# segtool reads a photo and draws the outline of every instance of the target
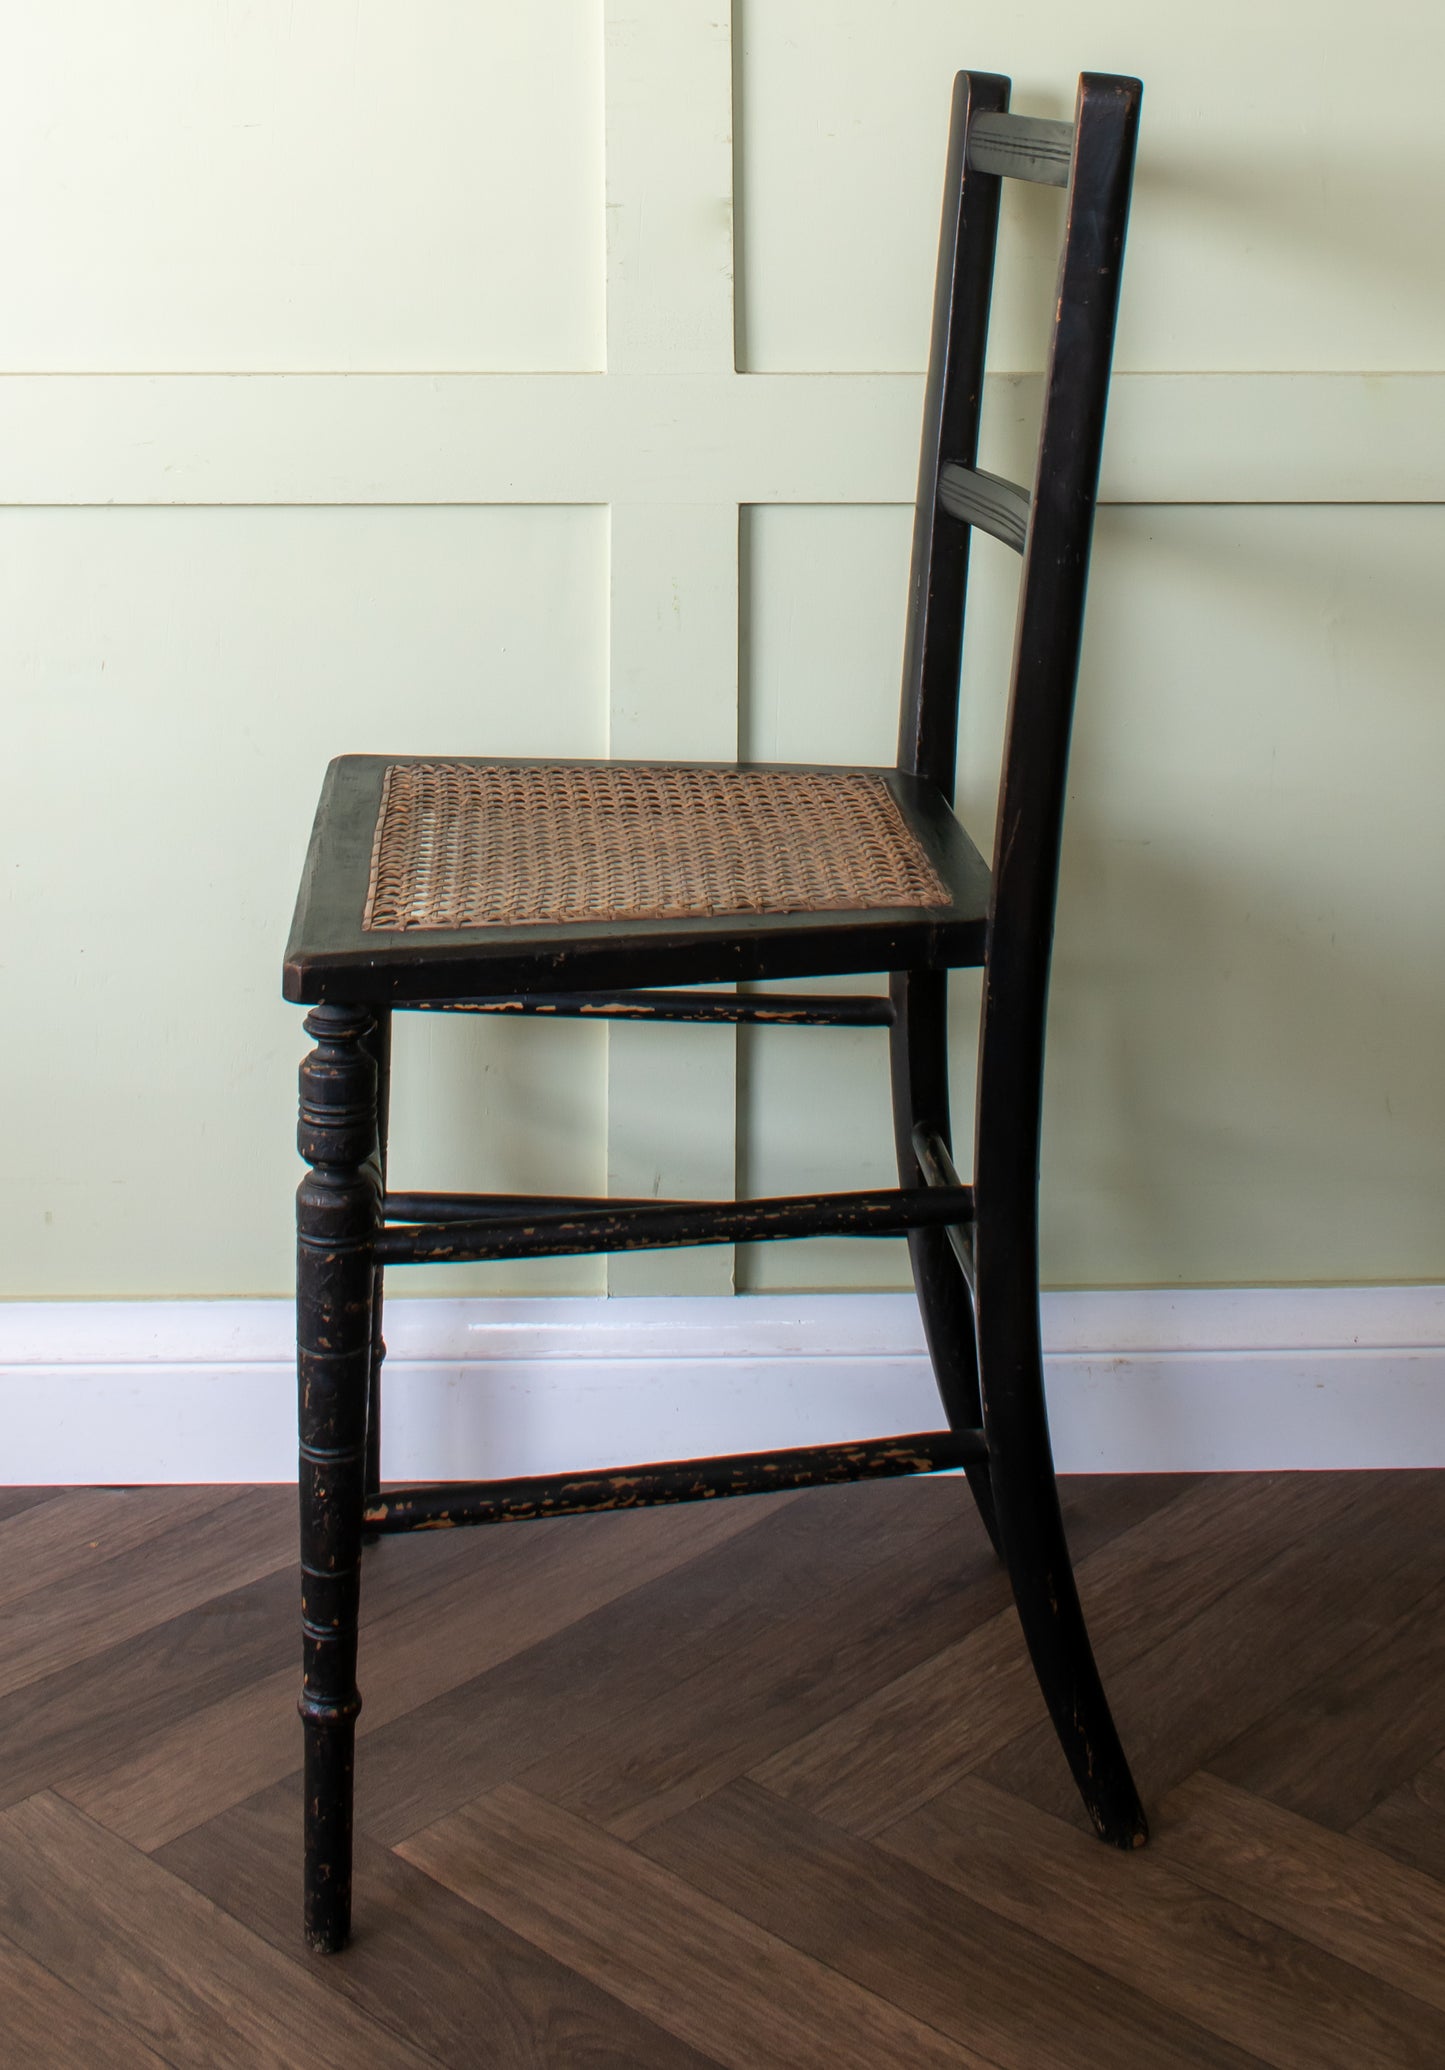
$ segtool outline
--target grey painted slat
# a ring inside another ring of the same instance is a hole
[[[969,129],[967,164],[978,171],[1062,187],[1068,186],[1075,134],[1072,124],[1012,114],[987,112],[976,115]]]
[[[983,529],[1020,553],[1024,550],[1031,498],[1020,486],[983,471],[967,468],[949,462],[939,471],[938,504],[950,515]]]

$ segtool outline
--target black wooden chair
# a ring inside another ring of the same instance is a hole
[[[1042,1385],[1037,1262],[1037,1193],[1044,1028],[1071,720],[1141,87],[1134,79],[1084,75],[1072,125],[1010,115],[1007,79],[963,72],[955,84],[915,525],[897,769],[344,757],[331,766],[318,810],[285,966],[285,996],[308,1004],[313,1050],[301,1067],[298,1301],[306,1837],[305,1930],[313,1948],[337,1950],[348,1936],[359,1578],[363,1533],[506,1520],[963,1467],[1009,1576],[1044,1698],[1087,1810],[1104,1840],[1137,1847],[1148,1830],[1092,1658],[1061,1524]],[[383,1271],[422,1261],[516,1258],[817,1235],[905,1233],[948,1430],[857,1443],[525,1480],[383,1490],[379,1483]],[[384,1180],[391,1015],[453,1009],[888,1028],[899,1188],[769,1201],[700,1203],[386,1193]],[[1067,219],[1033,493],[976,469],[982,376],[1002,177],[1067,186]],[[1022,553],[1021,592],[993,868],[987,866],[951,812],[970,527],[980,527]],[[963,1184],[951,1159],[944,1002],[949,968],[984,966],[974,1179]],[[708,994],[677,987],[858,971],[890,973],[886,998]]]

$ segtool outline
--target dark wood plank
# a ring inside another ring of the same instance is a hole
[[[1107,1619],[1098,1621],[1100,1651],[1120,1728],[1142,1790],[1153,1803],[1260,1720],[1278,1713],[1331,1662],[1361,1655],[1382,1619],[1400,1617],[1430,1584],[1417,1556],[1421,1530],[1445,1531],[1445,1475],[1431,1476],[1409,1504],[1381,1499],[1381,1489],[1364,1478],[1300,1475],[1293,1485],[1327,1497],[1326,1513],[1309,1523],[1301,1513],[1287,1548],[1207,1603],[1196,1616],[1118,1660]],[[1035,1726],[992,1758],[982,1771],[989,1779],[1057,1815],[1083,1818],[1050,1730]],[[1271,1538],[1262,1527],[1249,1540],[1261,1549]]]
[[[54,1797],[43,1795],[0,1815],[0,1930],[74,1990],[181,2070],[292,2070],[300,2063],[352,2070],[359,2064],[426,2070],[433,2060],[385,2025],[362,2014],[313,1973],[289,1963],[199,1893]]]
[[[1161,2004],[1282,2070],[1436,2070],[1445,2057],[1445,2016],[1236,1904],[1201,1889],[1172,1865],[1164,1848],[1124,1854],[982,1781],[971,1778],[881,1835],[877,1843]]]
[[[177,1721],[237,1695],[265,1677],[284,1678],[294,1687],[297,1678],[299,1581],[293,1566],[221,1595],[134,1638],[128,1638],[0,1700],[0,1804],[16,1802],[49,1786],[67,1790],[139,1757],[151,1742],[174,1731]],[[370,1554],[367,1595],[373,1616],[419,1606],[442,1581],[458,1573],[477,1572],[477,1551],[461,1534],[438,1533],[403,1548],[379,1546]]]
[[[151,1739],[172,1729],[176,1719],[217,1703],[294,1663],[297,1588],[294,1573],[281,1572],[218,1597],[133,1639],[127,1639],[0,1700],[0,1804],[10,1804],[132,1757]]]
[[[824,2070],[878,2070],[878,2065],[985,2066],[986,2057],[941,2035],[758,1927],[587,1823],[508,1784],[401,1844],[399,1852],[442,1884],[732,2070]]]
[[[280,1488],[245,1491],[198,1516],[187,1517],[96,1567],[77,1571],[53,1588],[26,1594],[0,1612],[0,1695],[21,1688],[85,1658],[87,1654],[137,1636],[223,1592],[291,1564],[295,1557],[294,1495]]]
[[[878,1830],[990,1758],[1017,1736],[1020,1717],[1039,1717],[1042,1708],[1012,1608],[759,1764],[752,1772],[767,1787],[817,1810],[830,1821],[864,1834]],[[1108,1686],[1131,1658],[1151,1652],[1231,1582],[1265,1564],[1302,1531],[1333,1524],[1349,1508],[1349,1491],[1323,1477],[1274,1477],[1206,1481],[1079,1562],[1080,1587]],[[1048,1778],[1064,1772],[1053,1733],[1046,1723]]]
[[[17,2066],[47,2066],[47,2070],[93,2070],[100,2064],[107,2070],[164,2070],[164,2059],[0,1934],[0,2008],[7,2061]]]
[[[1207,1775],[1198,1775],[1175,1791],[1162,1809],[1158,1830],[1160,1857],[1204,1887],[1268,1919],[1389,1984],[1445,2011],[1445,1885],[1380,1853],[1359,1837],[1347,1838]]]
[[[617,1595],[758,1523],[764,1501],[741,1504],[703,1504],[666,1512],[618,1513],[532,1524],[516,1532],[458,1534],[462,1565],[426,1595],[425,1609],[412,1600],[378,1614],[364,1575],[360,1736],[546,1637]],[[66,1782],[66,1796],[134,1844],[152,1850],[278,1781],[300,1765],[299,1725],[294,1711],[299,1675],[289,1668],[177,1721],[138,1751]],[[397,1546],[399,1568],[405,1569],[407,1546]]]
[[[234,1789],[257,1690],[270,1686],[289,1766],[296,1765],[295,1575],[289,1563],[0,1697],[0,1787],[7,1796],[133,1770],[180,1833],[149,1862],[92,1853],[24,1803],[0,1827],[0,2061],[104,2064],[268,2061],[243,2000],[276,2001],[272,1964],[341,2003],[355,2061],[386,2061],[392,2033],[437,2062],[461,2065],[494,2033],[497,2061],[565,2065],[770,2060],[830,2060],[851,2013],[820,1976],[897,2007],[898,2033],[858,2029],[875,2062],[908,2061],[918,2028],[1008,2070],[1101,2064],[1240,2070],[1252,2055],[1275,2064],[1435,2062],[1443,2010],[1435,1972],[1445,1888],[1445,1756],[1398,1775],[1445,1707],[1445,1666],[1429,1629],[1438,1601],[1439,1479],[1359,1475],[1066,1488],[1111,1678],[1165,1678],[1173,1693],[1156,1707],[1164,1767],[1191,1749],[1265,1690],[1255,1757],[1328,1792],[1331,1818],[1355,1791],[1348,1768],[1397,1783],[1346,1835],[1201,1773],[1159,1802],[1154,1846],[1130,1861],[953,1768],[992,1718],[1006,1766],[1039,1699],[961,1484],[899,1485],[640,1517],[643,1533],[618,1546],[606,1517],[509,1534],[429,1533],[368,1552],[366,1594],[394,1709],[360,1750],[362,1796],[390,1836],[487,1811],[472,1838],[466,1897],[368,1841],[360,1849],[357,1946],[333,1964],[312,1967],[297,1931],[300,1820],[294,1780],[205,1824],[196,1804]],[[938,1800],[874,1841],[828,1825],[803,1793],[784,1800],[730,1777],[740,1749],[766,1738],[777,1759],[862,1716],[885,1767],[855,1774],[846,1733],[834,1743],[842,1805]],[[526,1801],[533,1857],[507,1863],[492,1783],[544,1768],[638,1823],[636,1848]],[[710,1978],[696,2032],[648,2008],[693,1987],[672,1942],[686,1940]],[[164,1532],[106,1562],[131,1605],[152,1551],[174,1576],[185,1560]],[[1018,1674],[971,1687],[958,1667],[990,1627],[1006,1633]],[[60,1593],[92,1645],[103,1623],[101,1598],[85,1589]],[[150,1874],[194,1886],[181,1919]],[[959,1642],[960,1605],[1001,1606]],[[808,2045],[768,2026],[776,1992]],[[176,1998],[169,1964],[215,2002]],[[521,1877],[520,1895],[487,1896],[495,1877]],[[629,1895],[641,1859],[661,1882]],[[233,1916],[229,1941],[202,1900]],[[214,1531],[208,1512],[174,1530]],[[111,1961],[139,1976],[112,1988]]]
[[[771,1710],[786,1732],[817,1702],[840,1703],[859,1677],[887,1676],[889,1659],[916,1659],[945,1631],[1003,1601],[1007,1588],[961,1482],[823,1490],[802,1496],[744,1535],[618,1598],[555,1636],[386,1728],[360,1782],[367,1829],[393,1841],[500,1782],[530,1770],[535,1789],[600,1819],[653,1809],[659,1793],[695,1792],[727,1769],[729,1751]]]
[[[637,1722],[664,1694],[734,1646],[747,1644],[772,1617],[827,1593],[830,1577],[862,1573],[870,1545],[874,1562],[894,1573],[901,1593],[906,1585],[897,1541],[930,1543],[933,1515],[944,1516],[951,1544],[974,1529],[952,1484],[829,1491],[766,1507],[753,1527],[621,1595],[462,1685],[400,1716],[373,1734],[358,1779],[359,1814],[368,1832],[390,1843],[575,1742]],[[958,1559],[963,1570],[983,1561],[978,1548]]]
[[[1008,1645],[1020,1654],[1005,1578],[989,1547],[964,1483],[808,1496],[807,1515],[774,1535],[774,1558],[741,1576],[735,1615],[691,1621],[685,1605],[679,1628],[664,1628],[650,1644],[653,1658],[665,1646],[673,1666],[636,1709],[621,1705],[519,1775],[525,1787],[586,1816],[624,1838],[634,1836],[777,1752],[909,1671],[988,1619],[1008,1616]],[[1065,1490],[1073,1535],[1085,1553],[1178,1496],[1177,1484],[1163,1476],[1154,1481],[1078,1480]]]
[[[1293,1694],[1287,1706],[1267,1716],[1209,1760],[1211,1770],[1228,1781],[1340,1831],[1348,1830],[1445,1747],[1445,1713],[1440,1698],[1445,1685],[1445,1584],[1439,1584],[1375,1639],[1358,1647],[1342,1647],[1317,1679]],[[1331,1621],[1334,1610],[1321,1604],[1320,1618]]]
[[[1382,1800],[1352,1828],[1353,1835],[1445,1884],[1445,1756],[1426,1765],[1414,1778]],[[1436,1691],[1437,1705],[1443,1693]]]
[[[9,1605],[40,1588],[53,1590],[66,1580],[144,1545],[161,1534],[237,1500],[235,1488],[183,1486],[72,1490],[9,1517],[0,1525],[0,1606]]]
[[[0,1488],[0,1519],[8,1519],[73,1491],[55,1487],[17,1487]]]
[[[743,1780],[645,1835],[639,1849],[708,1895],[938,2029],[979,2049],[1005,2070],[1078,2070],[1081,2064],[1106,2064],[1117,2070],[1250,2070],[1260,2059],[1234,2048],[881,1848],[842,1832]]]
[[[483,2036],[489,2060],[512,2070],[656,2066],[656,2070],[698,2070],[712,2061],[551,1958],[390,1851],[362,1838],[357,1847],[354,1940],[346,1956],[325,1967],[325,1981],[360,2010],[397,2028],[451,2070],[474,2070]],[[286,1958],[306,1965],[297,1925],[301,1830],[300,1788],[291,1780],[161,1849],[153,1859],[205,1894]]]

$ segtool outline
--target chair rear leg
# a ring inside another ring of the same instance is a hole
[[[377,1266],[374,1274],[364,1490],[366,1502],[380,1495],[381,1483],[382,1445],[382,1371],[386,1354],[383,1332],[383,1267]],[[390,1007],[376,1009],[372,1031],[366,1046],[375,1060],[377,1071],[377,1112],[376,1163],[381,1191],[385,1193],[388,1138],[392,1019]],[[374,1544],[374,1534],[363,1541]]]
[[[298,1288],[297,1303],[302,1595],[305,1846],[304,1891],[306,1941],[317,1952],[334,1952],[345,1945],[351,1925],[353,1735],[360,1702],[356,1681],[362,1514],[367,1442],[367,1405],[372,1366],[372,1309],[376,1274],[374,1251],[380,1208],[375,1160],[377,1063],[365,1044],[372,1026],[369,1014],[346,1007],[320,1006],[305,1023],[317,1046],[302,1064],[299,1149],[312,1168],[298,1190]]]
[[[946,972],[894,973],[889,986],[896,1020],[889,1034],[895,1141],[901,1186],[914,1188],[924,1182],[912,1147],[913,1129],[922,1122],[949,1140]],[[943,1230],[925,1229],[909,1232],[909,1250],[916,1293],[938,1391],[950,1429],[979,1429],[983,1421],[973,1305],[969,1290]],[[994,1552],[1002,1552],[987,1465],[973,1464],[964,1471]]]
[[[1141,1847],[1148,1839],[1148,1824],[1105,1695],[1083,1617],[1063,1525],[1047,1422],[1036,1284],[1021,1279],[1017,1248],[1003,1246],[1004,1270],[991,1282],[988,1231],[980,1226],[977,1288],[981,1376],[990,1473],[1002,1550],[1026,1642],[1048,1710],[1084,1805],[1101,1839],[1123,1848]],[[1021,1250],[1030,1257],[1036,1250],[1025,1232]]]
[[[910,1231],[909,1246],[914,1282],[935,1379],[950,1429],[979,1429],[983,1423],[972,1301],[956,1259],[941,1230]],[[987,1464],[974,1463],[964,1469],[977,1508],[994,1552],[1003,1557],[994,1497]],[[903,1185],[920,1182],[903,1178]]]

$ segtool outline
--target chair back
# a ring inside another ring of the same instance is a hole
[[[977,526],[1021,552],[1022,569],[993,865],[974,1172],[981,1200],[1017,1189],[1019,1206],[1036,1191],[1043,1036],[1069,749],[1101,451],[1142,87],[1137,79],[1083,74],[1072,125],[1012,115],[1007,78],[965,71],[955,82],[916,508],[898,766],[927,778],[952,798],[970,533]],[[1008,176],[1067,188],[1066,217],[1032,490],[980,471],[976,459],[1001,183]]]

